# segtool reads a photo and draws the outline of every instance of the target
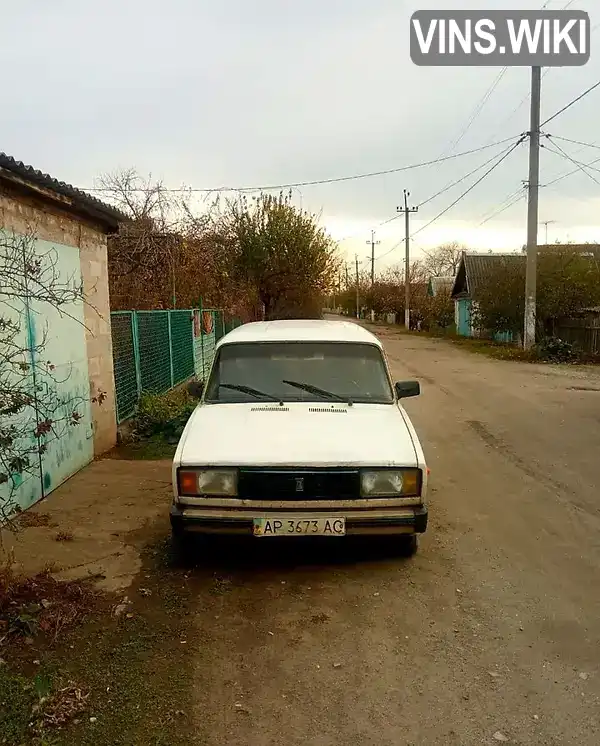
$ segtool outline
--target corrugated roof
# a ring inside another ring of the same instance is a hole
[[[492,274],[507,263],[523,267],[525,270],[526,258],[525,254],[509,253],[471,253],[465,252],[452,289],[452,296],[465,295],[472,297],[477,294],[477,291]]]
[[[524,274],[526,265],[526,253],[486,253],[464,252],[452,290],[452,297],[474,297],[484,282],[500,268],[507,263],[521,267]],[[583,257],[589,257],[590,262],[600,261],[600,246],[596,244],[572,245],[560,245],[538,246],[538,256],[554,252],[559,253],[562,248],[566,254],[575,253]]]
[[[452,289],[454,282],[455,278],[452,276],[432,276],[430,279],[430,284],[433,295],[436,295],[440,290],[444,290],[448,291]]]
[[[121,223],[129,219],[124,213],[79,189],[71,185],[56,179],[0,151],[0,173],[5,170],[36,186],[45,188],[70,199],[74,208],[97,220],[101,220],[114,229]]]

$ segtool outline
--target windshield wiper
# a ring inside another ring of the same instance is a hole
[[[257,397],[261,397],[269,399],[273,401],[281,402],[281,398],[268,393],[266,393],[254,388],[242,385],[238,385],[223,383],[218,384],[219,388],[225,388],[238,391]]]
[[[333,392],[328,391],[312,385],[311,384],[288,380],[283,379],[283,383],[306,391],[313,394],[322,396],[326,398],[347,402],[351,405],[351,401],[347,398]]]

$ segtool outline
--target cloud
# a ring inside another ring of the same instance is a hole
[[[420,3],[386,0],[308,0],[296,4],[279,0],[171,0],[167,7],[162,0],[110,0],[96,5],[68,0],[56,0],[51,5],[17,3],[2,11],[6,33],[0,52],[3,78],[3,148],[13,155],[77,185],[90,186],[99,173],[131,165],[176,187],[183,183],[199,187],[246,186],[330,178],[392,168],[440,156],[464,132],[476,108],[499,74],[496,68],[416,68],[408,57],[408,19]],[[359,227],[364,242],[371,228],[394,214],[404,188],[409,188],[416,205],[486,160],[494,151],[486,151],[428,168],[357,181],[300,188],[303,206],[331,217],[330,228],[337,234]],[[527,179],[527,149],[525,145],[417,240],[426,246],[447,238],[492,245],[521,243],[526,226],[521,202],[479,228],[481,222]],[[458,152],[523,132],[528,128],[528,104],[529,71],[515,67],[507,71],[456,147]],[[595,236],[596,206],[591,198],[600,194],[599,187],[581,172],[541,192],[540,219],[556,219],[556,232],[583,231]],[[543,115],[550,115],[594,82],[596,73],[592,66],[549,70],[543,81]],[[595,143],[600,96],[592,94],[550,124],[549,133]],[[433,218],[475,180],[476,175],[422,207],[414,221],[416,228]],[[542,182],[573,167],[545,149],[542,153]],[[587,162],[600,155],[596,151],[561,143],[570,154]],[[402,224],[393,223],[382,237],[388,247],[402,238]],[[467,0],[463,8],[498,8],[491,0]],[[347,248],[351,257],[359,244],[350,238]],[[437,0],[439,8],[456,6],[456,2]],[[592,0],[581,0],[578,6],[592,10]],[[539,8],[537,0],[520,5]]]

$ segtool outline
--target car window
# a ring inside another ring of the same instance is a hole
[[[381,350],[374,345],[358,343],[285,342],[281,343],[240,343],[225,345],[219,349],[207,386],[205,402],[245,402],[271,398],[286,401],[322,401],[350,400],[357,403],[366,402],[392,403],[393,395]]]

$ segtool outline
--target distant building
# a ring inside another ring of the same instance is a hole
[[[470,337],[477,336],[477,332],[472,323],[473,311],[476,305],[477,292],[499,268],[508,263],[516,263],[525,270],[526,257],[522,254],[516,253],[486,253],[464,252],[457,273],[451,292],[455,305],[455,323],[457,334]],[[497,341],[510,341],[510,334],[497,335]]]
[[[441,292],[449,294],[451,293],[455,280],[454,276],[432,276],[429,280],[427,290],[427,295],[430,297],[435,297]]]

